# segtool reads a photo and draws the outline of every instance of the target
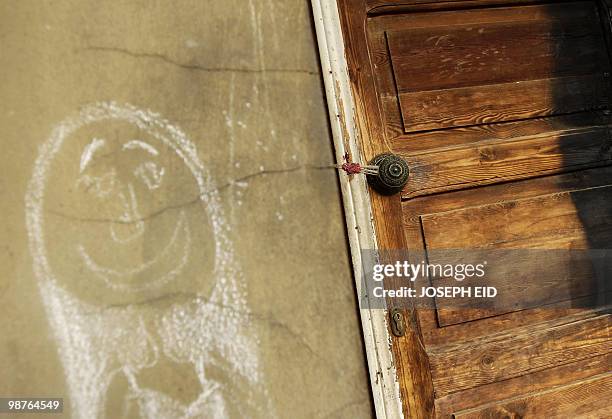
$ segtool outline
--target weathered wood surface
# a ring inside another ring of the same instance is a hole
[[[364,153],[363,161],[388,150],[401,154],[413,171],[401,198],[372,195],[374,221],[381,249],[407,248],[422,252],[432,248],[581,248],[608,246],[612,236],[610,225],[612,170],[610,122],[609,28],[595,2],[554,3],[535,5],[519,1],[342,0],[343,27]],[[551,269],[532,270],[542,285],[533,295],[528,308],[504,313],[468,310],[460,314],[433,310],[406,310],[410,328],[406,338],[393,338],[392,347],[398,367],[398,379],[407,417],[449,417],[454,414],[498,417],[502,409],[518,413],[517,400],[527,413],[558,400],[559,412],[572,412],[564,396],[590,401],[593,387],[587,384],[609,371],[610,341],[610,316],[584,307],[590,274],[586,269],[582,276],[566,274],[571,262],[562,260]],[[569,293],[572,298],[541,306],[550,292],[561,297]],[[603,387],[598,396],[609,399],[612,394],[608,387]],[[595,404],[591,412],[602,413]]]
[[[609,396],[612,392],[612,373],[609,372],[567,385],[533,394],[529,394],[496,404],[454,414],[454,419],[477,419],[514,417],[526,418],[602,418],[609,417],[612,412]]]
[[[433,348],[429,352],[433,381],[437,397],[461,390],[529,374],[534,372],[612,352],[612,323],[610,314],[602,314],[598,312],[587,312],[520,328],[482,337],[471,342]]]
[[[406,132],[438,129],[531,118],[600,108],[607,105],[609,66],[604,37],[594,3],[576,3],[556,8],[541,6],[504,9],[479,13],[472,10],[454,12],[453,16],[462,17],[461,23],[449,20],[445,12],[424,14],[422,19],[416,19],[404,28],[387,31],[388,48]]]
[[[580,169],[605,165],[612,163],[612,140],[608,126],[594,126],[580,130],[576,130],[560,134],[556,133],[546,133],[521,139],[490,142],[467,147],[433,151],[405,156],[400,148],[399,153],[408,161],[411,173],[409,180],[402,193],[405,198],[460,189],[471,186],[484,185],[522,179]]]
[[[369,58],[366,35],[363,28],[366,17],[363,0],[338,0],[338,4],[346,47],[346,51],[349,74],[355,99],[355,112],[362,152],[362,156],[351,156],[354,160],[368,161],[378,154],[388,150],[381,136],[385,129],[384,121],[379,118],[377,98],[370,93],[376,91],[373,74],[369,65]],[[402,400],[404,415],[411,418],[428,418],[433,416],[434,406],[433,388],[430,369],[419,329],[416,311],[408,309],[404,311],[407,328],[405,336],[392,338],[392,349],[398,373],[398,380]],[[383,250],[402,248],[406,246],[402,223],[391,223],[386,220],[401,220],[401,201],[395,197],[387,197],[372,193],[372,209],[378,248]]]
[[[607,106],[608,96],[607,88],[609,83],[602,73],[593,75],[561,77],[552,79],[522,80],[495,84],[411,92],[400,92],[399,96],[404,124],[406,132],[441,129],[455,127],[487,124],[598,109]]]
[[[610,365],[612,365],[612,354],[608,353],[604,355],[590,358],[535,372],[531,374],[519,376],[511,379],[496,382],[458,392],[441,397],[436,400],[436,416],[442,418],[446,418],[458,412],[480,407],[484,404],[499,404],[512,397],[519,397],[530,394],[537,394],[549,389],[565,385],[569,382],[575,382],[588,379],[591,377],[610,372]],[[598,394],[599,398],[604,399],[608,398],[606,394]]]
[[[592,8],[575,3],[559,8],[549,8],[542,14],[542,6],[498,10],[497,14],[489,12],[477,14],[472,11],[456,12],[462,23],[446,24],[433,19],[439,15],[425,17],[402,30],[387,31],[388,42],[399,92],[411,92],[507,83],[524,80],[537,80],[581,74],[595,74],[608,67],[606,50],[603,44],[603,37],[594,2]]]

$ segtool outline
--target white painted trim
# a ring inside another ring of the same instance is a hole
[[[336,0],[311,0],[325,86],[337,161],[341,162],[345,153],[349,151],[351,156],[361,156],[358,140],[358,129],[353,118],[355,106],[350,84],[338,9]],[[402,406],[396,372],[390,345],[391,341],[388,331],[386,309],[360,309],[362,326],[372,390],[376,413],[378,419],[392,419],[403,418]],[[350,180],[343,171],[340,175],[340,180],[355,280],[359,301],[365,294],[361,284],[362,270],[361,249],[377,249],[370,197],[364,176],[355,176]]]

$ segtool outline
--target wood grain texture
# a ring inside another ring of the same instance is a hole
[[[606,249],[612,244],[612,184],[583,190],[567,191],[526,199],[506,201],[474,207],[470,207],[442,213],[426,214],[421,217],[428,250],[441,249],[587,249],[591,247]],[[584,204],[577,208],[575,202]]]
[[[472,15],[468,13],[467,22],[455,25],[415,27],[387,32],[388,43],[399,92],[410,92],[506,83],[510,82],[599,73],[609,67],[605,45],[594,2],[591,7],[576,4],[558,7],[555,12],[546,15],[522,16],[519,21],[515,15],[508,15],[502,10],[495,22],[470,22]]]
[[[461,390],[512,378],[557,366],[600,355],[604,355],[612,351],[612,341],[611,318],[609,314],[601,314],[591,318],[567,322],[567,319],[555,320],[532,326],[525,330],[510,331],[505,335],[485,337],[469,343],[439,348],[429,351],[433,382],[437,397]]]
[[[378,154],[389,150],[383,138],[385,134],[385,124],[381,114],[377,97],[371,93],[377,91],[369,56],[366,35],[364,28],[367,18],[365,3],[361,0],[339,0],[338,3],[343,34],[345,40],[348,69],[355,100],[355,112],[362,152],[362,156],[352,156],[353,160],[368,161]],[[422,341],[416,310],[412,309],[404,309],[407,329],[405,336],[392,338],[391,348],[396,364],[404,415],[411,418],[431,418],[434,414],[434,400],[430,366]],[[406,244],[401,223],[390,223],[385,220],[401,219],[401,200],[396,197],[381,196],[372,192],[371,197],[377,243],[380,249],[391,249],[404,248]]]
[[[612,395],[612,373],[605,373],[578,382],[533,394],[529,394],[495,404],[473,409],[468,411],[458,412],[453,415],[457,419],[478,419],[507,417],[512,418],[563,418],[604,418],[612,416],[612,405],[609,400]]]
[[[462,208],[477,208],[483,206],[495,206],[508,201],[529,200],[552,194],[563,194],[569,191],[576,191],[601,187],[605,188],[612,180],[612,167],[599,168],[531,179],[527,182],[508,182],[480,188],[465,189],[455,192],[418,197],[403,202],[403,222],[409,247],[419,252],[425,252],[425,240],[421,226],[421,216],[434,213],[452,213]],[[432,346],[470,341],[483,335],[493,333],[502,329],[511,329],[529,324],[573,315],[589,305],[588,301],[578,300],[566,301],[544,307],[508,313],[492,317],[483,318],[477,321],[441,327],[435,310],[420,310],[419,315],[425,346]],[[488,228],[488,223],[482,223],[480,231]],[[473,313],[478,317],[484,317],[484,313]],[[460,228],[460,225],[455,225],[454,228]]]
[[[580,251],[589,248],[605,249],[612,248],[612,185],[583,190],[569,191],[520,200],[513,200],[436,214],[421,215],[422,228],[428,252],[428,262],[434,264],[488,262],[484,279],[470,279],[470,286],[496,286],[495,309],[488,309],[483,301],[475,296],[462,299],[436,299],[439,325],[445,326],[553,303],[601,294],[612,291],[611,286],[604,283],[607,272],[597,272],[602,261],[595,262],[589,253]],[[453,286],[458,284],[453,278],[432,278],[432,286]],[[457,253],[455,261],[448,252],[435,251],[438,249],[466,249]],[[574,202],[582,202],[580,210]]]
[[[595,2],[555,3],[535,5],[499,0],[453,1],[405,0],[340,0],[340,6],[362,152],[361,161],[367,161],[379,153],[389,151],[400,152],[411,164],[413,180],[402,199],[371,194],[378,245],[383,249],[413,249],[421,252],[427,245],[420,217],[495,205],[547,196],[553,202],[560,193],[566,213],[557,213],[558,218],[576,216],[576,207],[570,208],[572,198],[582,202],[585,197],[562,194],[611,185],[610,125],[608,59]],[[398,369],[398,380],[406,417],[444,417],[498,401],[548,389],[602,373],[607,365],[601,359],[610,354],[608,317],[562,302],[545,307],[538,307],[445,326],[434,310],[405,309],[409,330],[405,337],[392,339],[391,346]],[[500,222],[512,209],[504,207],[482,215],[477,234],[487,230],[490,216]],[[589,241],[579,234],[581,220],[574,220],[575,233],[564,236],[573,246]],[[443,103],[432,104],[419,115],[418,107],[439,95],[447,95]],[[444,45],[446,32],[456,36],[462,47]],[[556,239],[543,230],[537,230],[546,246],[544,237]],[[583,375],[570,372],[579,366],[585,367]],[[535,207],[527,211],[529,217],[538,215]],[[474,239],[459,233],[457,241]]]
[[[466,23],[451,25],[432,25],[427,19],[427,26],[388,31],[387,36],[394,77],[399,95],[405,132],[410,132],[524,119],[600,108],[606,105],[608,92],[609,62],[597,11],[594,2],[588,6],[584,4],[559,6],[547,16],[540,14],[538,9],[533,8],[533,16],[508,14],[505,10],[500,10],[496,22],[469,21],[476,16],[472,13],[466,13]]]
[[[601,111],[590,111],[576,114],[559,115],[518,121],[513,121],[463,127],[459,127],[448,129],[396,135],[390,141],[392,147],[396,152],[406,156],[426,153],[428,151],[445,151],[446,149],[495,144],[505,140],[526,140],[530,138],[540,138],[547,136],[553,140],[562,136],[593,130],[604,129],[612,123],[610,116]],[[401,125],[401,117],[398,122],[392,121],[397,126]]]
[[[405,13],[419,11],[448,10],[461,9],[468,7],[503,6],[508,5],[508,0],[364,0],[365,8],[368,15],[378,15],[398,13]],[[513,0],[512,5],[528,5],[533,3],[533,0]]]
[[[502,403],[506,400],[526,395],[539,393],[551,388],[562,386],[570,382],[575,382],[587,379],[591,377],[610,372],[610,365],[612,365],[612,353],[602,355],[543,370],[530,374],[461,391],[441,397],[436,400],[436,413],[438,418],[448,418],[454,413],[476,408],[486,403],[493,404]]]
[[[529,137],[512,141],[496,141],[470,147],[456,148],[426,153],[400,154],[409,164],[411,176],[401,195],[406,198],[475,186],[522,179],[603,165],[612,163],[612,140],[608,126],[598,126],[561,134],[555,133]]]
[[[573,15],[576,22],[591,21],[594,15],[595,2],[578,2],[574,3],[533,5],[517,7],[476,8],[472,9],[468,8],[469,2],[457,2],[450,3],[436,2],[435,7],[448,7],[448,11],[426,13],[382,14],[369,19],[366,28],[368,33],[370,54],[377,90],[379,94],[379,108],[384,125],[385,143],[392,143],[407,151],[430,150],[440,147],[490,139],[506,138],[513,135],[526,135],[535,131],[541,133],[548,130],[555,131],[565,125],[571,130],[573,124],[580,124],[581,115],[568,114],[550,115],[546,118],[528,119],[490,124],[462,126],[458,128],[432,131],[414,131],[404,135],[404,123],[399,102],[400,93],[395,86],[395,78],[387,45],[387,34],[402,33],[407,30],[435,30],[444,27],[462,27],[468,22],[478,25],[500,24],[500,15],[506,22],[512,22],[527,25],[534,22],[564,22],[570,20]],[[606,49],[603,45],[592,52],[599,54],[595,62],[606,64]],[[522,63],[514,63],[510,66],[504,66],[505,71],[511,71]],[[553,104],[557,108],[567,108],[560,99]],[[596,34],[600,25],[596,22],[590,30]],[[462,7],[460,12],[452,11],[453,6]],[[432,76],[428,82],[435,84],[437,79]],[[573,76],[589,76],[578,71]],[[594,77],[601,77],[605,72],[590,75]],[[425,90],[432,89],[425,84],[420,87]],[[478,4],[487,5],[486,1],[479,0]],[[569,72],[577,66],[567,66]],[[408,72],[407,79],[411,79],[412,73]],[[586,110],[587,118],[593,113]],[[435,54],[429,59],[436,60]],[[417,2],[397,2],[401,3],[419,3]],[[402,48],[410,48],[402,44]]]
[[[504,83],[412,92],[400,92],[399,97],[406,132],[432,130],[526,119],[552,115],[585,111],[605,108],[608,103],[608,89],[609,81],[602,74],[533,80],[522,80]]]

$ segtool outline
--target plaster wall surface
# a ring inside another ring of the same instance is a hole
[[[326,167],[334,161],[308,0],[146,1],[38,1],[0,2],[0,214],[0,397],[64,397],[64,417],[148,417],[367,418],[373,415],[336,172]]]

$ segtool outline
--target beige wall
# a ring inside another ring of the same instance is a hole
[[[2,213],[0,236],[0,396],[42,396],[65,397],[67,417],[179,417],[193,401],[192,416],[310,418],[367,418],[372,412],[336,175],[333,170],[317,168],[333,161],[308,0],[152,1],[33,1],[0,1],[0,206]]]

